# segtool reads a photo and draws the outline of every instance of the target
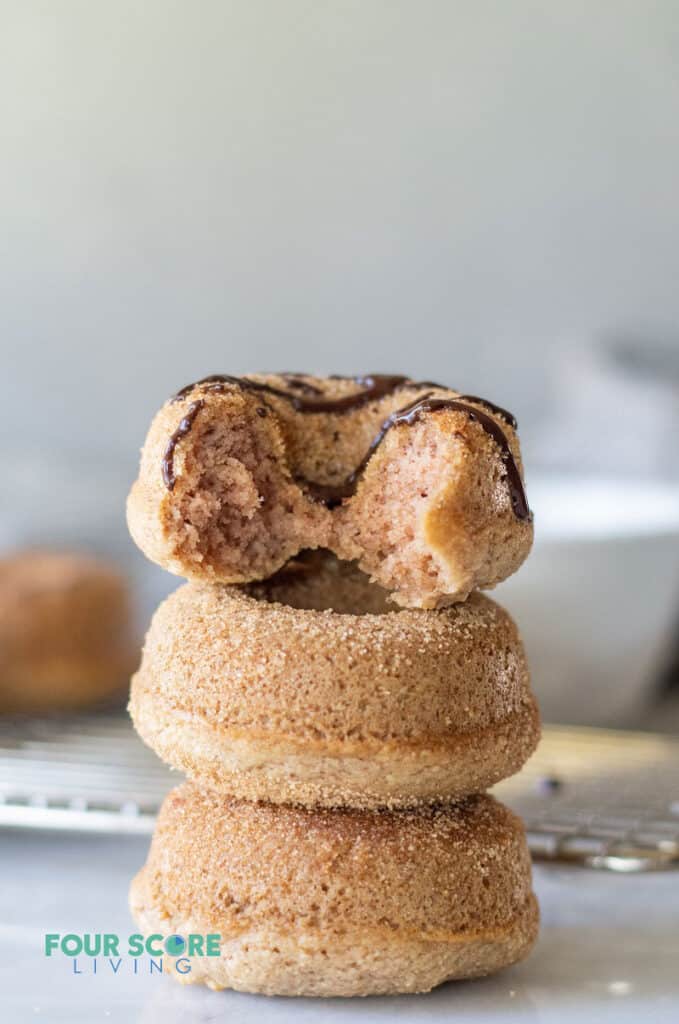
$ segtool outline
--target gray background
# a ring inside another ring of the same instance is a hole
[[[342,371],[388,369],[439,378],[513,406],[529,429],[545,413],[561,374],[563,355],[612,329],[668,330],[678,321],[677,248],[679,237],[679,7],[675,0],[447,0],[348,0],[344,2],[137,0],[0,0],[0,338],[3,360],[0,424],[3,446],[117,460],[129,477],[151,413],[178,386],[206,372],[274,368]]]

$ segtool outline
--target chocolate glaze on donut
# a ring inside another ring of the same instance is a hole
[[[370,402],[378,400],[400,389],[436,389],[447,390],[446,386],[430,381],[415,381],[403,375],[372,374],[353,376],[331,375],[331,380],[350,380],[362,386],[364,390],[340,399],[304,399],[297,395],[243,377],[215,374],[191,383],[180,389],[169,401],[177,402],[195,389],[212,392],[223,392],[226,384],[249,390],[265,392],[289,400],[296,410],[303,413],[324,412],[341,413],[357,409]],[[460,395],[460,399],[481,405],[502,418],[516,431],[518,425],[517,420],[511,412],[487,399],[478,396],[466,394]],[[321,389],[305,380],[301,373],[288,371],[280,374],[290,388],[314,396],[323,396]]]
[[[176,481],[174,470],[174,452],[179,441],[189,433],[196,417],[204,405],[204,401],[200,399],[190,404],[185,415],[180,422],[177,428],[170,437],[166,446],[162,462],[162,472],[164,482],[168,490],[172,491]]]
[[[456,398],[435,398],[429,390],[425,395],[396,411],[385,419],[356,469],[340,484],[328,485],[306,480],[298,481],[312,500],[333,508],[355,494],[359,482],[371,458],[391,428],[400,425],[412,426],[425,414],[446,409],[465,413],[483,429],[497,444],[505,467],[512,508],[517,519],[531,521],[532,515],[519,469],[506,436],[500,425],[479,406],[484,407],[516,429],[517,421],[510,412],[487,400],[473,395],[461,395]],[[229,386],[286,399],[299,413],[347,413],[379,400],[401,389],[446,388],[433,382],[417,382],[405,376],[373,374],[348,378],[335,377],[334,379],[351,379],[363,388],[358,393],[338,398],[325,398],[320,390],[302,379],[300,374],[286,373],[281,375],[289,387],[301,393],[295,394],[248,378],[219,374],[210,375],[184,387],[173,396],[172,403],[181,400],[194,390],[211,393],[223,393]],[[163,479],[168,490],[172,490],[175,482],[173,462],[175,449],[179,441],[188,434],[197,415],[204,403],[199,399],[190,405],[185,416],[169,439],[162,462]]]
[[[347,479],[338,485],[325,485],[304,481],[305,487],[312,499],[322,502],[331,509],[355,493],[358,483],[372,456],[392,427],[400,425],[412,426],[424,414],[447,409],[466,413],[470,419],[476,421],[496,442],[506,469],[512,507],[516,518],[520,520],[532,520],[532,515],[521,476],[505,434],[493,418],[464,400],[468,396],[463,396],[459,399],[435,399],[430,392],[391,414],[383,423],[360,463]],[[480,401],[469,396],[474,401]]]
[[[378,401],[401,388],[439,387],[431,383],[417,383],[404,376],[375,374],[351,378],[364,389],[354,394],[335,399],[325,398],[318,389],[313,388],[314,394],[293,394],[273,386],[255,381],[245,377],[236,377],[228,375],[214,374],[186,386],[176,393],[170,401],[175,402],[182,399],[194,389],[198,389],[204,392],[222,393],[227,385],[239,387],[244,390],[264,393],[285,399],[300,413],[342,413],[359,409],[371,402]],[[287,379],[298,375],[282,374]],[[303,382],[299,379],[296,386],[298,390]],[[310,385],[306,385],[305,392],[311,391]]]
[[[304,379],[304,375],[298,372],[285,371],[279,374],[285,381],[289,388],[308,394],[319,395],[323,394],[322,389],[310,383]]]
[[[518,430],[518,423],[515,416],[509,411],[487,399],[478,396],[467,394],[461,394],[459,397],[460,400],[469,402],[480,405],[488,409],[489,411],[505,420],[514,430]]]

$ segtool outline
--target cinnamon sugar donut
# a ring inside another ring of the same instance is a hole
[[[511,617],[487,597],[473,593],[467,602],[436,611],[408,609],[388,610],[387,594],[353,567],[327,558],[317,564],[296,566],[263,583],[240,587],[186,584],[157,609],[147,636],[141,666],[132,683],[130,710],[138,733],[159,756],[207,787],[243,798],[326,806],[405,807],[479,792],[517,771],[537,745],[540,725],[521,642]]]
[[[99,559],[77,553],[29,550],[0,559],[0,710],[7,712],[31,712],[66,709],[98,702],[125,688],[138,656],[127,584],[114,567]]]
[[[539,911],[531,889],[531,865],[521,822],[493,798],[479,795],[457,805],[407,811],[311,810],[235,801],[185,784],[169,794],[161,810],[146,866],[132,883],[130,898],[133,915],[142,933],[220,935],[220,956],[193,957],[187,975],[172,970],[170,958],[164,957],[164,966],[178,981],[273,995],[347,996],[427,991],[447,980],[487,975],[526,956],[536,938]]]
[[[133,538],[148,557],[170,571],[192,580],[237,583],[267,578],[303,549],[327,548],[343,559],[354,560],[402,606],[434,608],[465,599],[472,589],[492,587],[516,570],[529,552],[534,531],[524,491],[516,425],[511,414],[487,401],[433,384],[400,377],[330,378],[280,374],[240,378],[214,376],[183,389],[157,413],[143,448],[139,475],[128,500],[128,522]]]

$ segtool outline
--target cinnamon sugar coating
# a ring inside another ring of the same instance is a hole
[[[148,557],[170,571],[195,581],[238,583],[267,578],[303,549],[326,548],[344,559],[354,560],[402,606],[432,608],[463,600],[473,589],[491,587],[515,571],[529,553],[533,534],[531,521],[516,516],[503,451],[477,418],[459,410],[443,408],[388,430],[357,481],[355,492],[331,509],[317,499],[318,485],[334,488],[350,477],[363,460],[381,426],[391,414],[427,394],[439,399],[459,397],[457,392],[432,385],[404,384],[381,398],[342,412],[299,412],[290,399],[225,383],[218,391],[198,386],[159,410],[143,447],[139,475],[128,500],[128,521],[133,538]],[[311,388],[324,399],[333,400],[361,393],[362,385],[353,379],[298,377],[296,386]],[[502,432],[519,472],[521,465],[517,435],[512,425],[500,414],[479,403],[474,407]],[[296,395],[286,375],[253,375],[248,379]]]
[[[186,784],[173,791],[163,804],[146,866],[132,883],[131,911],[142,931],[220,933],[221,957],[203,958],[183,980],[236,989],[286,995],[360,995],[427,990],[450,978],[483,975],[522,958],[531,947],[537,930],[537,909],[531,889],[530,861],[520,821],[489,796],[476,796],[456,805],[405,811],[314,810],[237,801]]]
[[[454,798],[485,789],[518,770],[538,743],[539,721],[523,650],[514,622],[499,606],[481,594],[473,594],[467,602],[436,611],[390,610],[386,593],[356,569],[328,557],[295,564],[270,581],[243,588],[185,584],[159,607],[147,635],[141,666],[132,683],[130,710],[139,735],[164,759],[205,786],[244,798],[327,806],[401,807]]]
[[[476,589],[493,586],[518,568],[531,548],[532,531],[514,419],[506,411],[480,399],[402,377],[326,378],[284,373],[237,378],[216,375],[181,390],[154,418],[128,502],[128,523],[136,543],[153,561],[190,581],[164,602],[153,617],[129,705],[139,735],[169,764],[188,773],[191,781],[170,793],[161,810],[147,862],[131,886],[131,910],[143,933],[219,933],[220,956],[195,959],[183,982],[278,995],[344,996],[426,991],[446,980],[486,975],[525,956],[536,938],[538,917],[525,838],[519,819],[481,791],[518,770],[537,745],[540,725],[521,642],[511,617]]]

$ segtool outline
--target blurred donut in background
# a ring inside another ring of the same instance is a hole
[[[0,559],[0,713],[27,713],[73,709],[97,704],[124,692],[139,655],[129,586],[123,575],[109,562],[81,553],[33,549],[11,553]]]

